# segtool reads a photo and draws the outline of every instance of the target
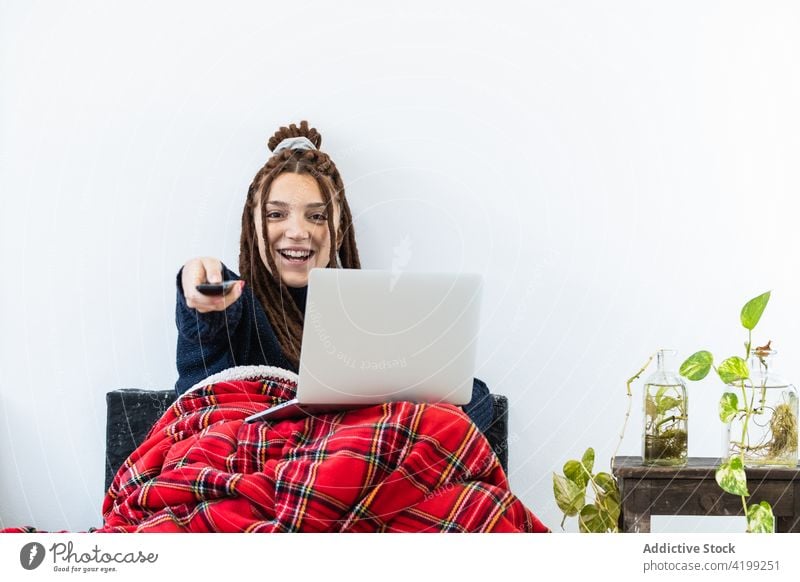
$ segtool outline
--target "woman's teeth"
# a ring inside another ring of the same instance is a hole
[[[300,263],[304,262],[311,257],[314,251],[302,251],[286,250],[282,250],[278,252],[286,259],[291,262],[296,263]]]

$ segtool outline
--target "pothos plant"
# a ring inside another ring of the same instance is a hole
[[[579,531],[585,533],[615,533],[619,531],[618,526],[620,514],[620,494],[617,481],[610,473],[604,472],[593,473],[595,454],[594,450],[590,446],[580,460],[568,460],[563,467],[563,475],[553,474],[554,495],[558,506],[564,514],[561,524],[562,529],[567,518],[578,516]],[[638,372],[626,382],[628,403],[625,416],[611,463],[612,467],[624,435],[631,412],[632,400],[632,385],[645,371],[656,355],[652,354]],[[586,496],[591,491],[591,497]]]
[[[554,493],[557,504],[564,514],[561,524],[562,529],[567,517],[577,516],[580,532],[592,533],[617,532],[620,512],[620,493],[615,479],[611,474],[604,472],[593,473],[594,458],[595,454],[593,448],[588,448],[580,460],[569,460],[563,466],[563,475],[553,474]],[[593,500],[587,503],[587,490],[590,486],[593,493]]]
[[[746,398],[745,381],[750,377],[746,360],[752,349],[752,331],[759,321],[770,298],[770,291],[747,302],[743,308],[740,317],[742,324],[748,331],[748,339],[745,345],[746,359],[735,356],[725,359],[717,368],[713,364],[713,355],[705,350],[697,352],[685,360],[680,368],[680,374],[689,380],[696,381],[705,378],[713,366],[721,380],[728,385],[739,384],[743,396],[741,406],[735,393],[725,392],[719,404],[719,418],[726,423],[738,416],[743,419],[743,435],[738,447],[739,454],[723,460],[716,471],[716,481],[724,491],[740,496],[747,521],[747,533],[773,532],[774,528],[774,516],[770,504],[766,501],[748,505],[745,499],[748,495],[744,462],[745,443],[747,426],[756,409]],[[592,533],[619,532],[620,496],[617,480],[610,474],[603,472],[594,473],[594,449],[588,448],[580,460],[569,460],[564,464],[563,475],[553,474],[554,495],[558,506],[564,514],[561,525],[562,529],[567,517],[578,516],[579,531]],[[654,353],[636,374],[627,381],[628,406],[616,448],[611,460],[612,467],[624,435],[631,412],[632,398],[631,386],[646,370],[654,358]],[[796,420],[787,429],[787,437],[783,440],[790,444],[797,447]]]
[[[774,516],[770,504],[765,501],[748,505],[746,499],[749,495],[745,470],[745,453],[748,449],[748,427],[754,415],[763,413],[766,385],[761,388],[761,398],[755,398],[757,390],[753,390],[749,400],[747,393],[747,382],[751,376],[747,361],[753,351],[757,355],[770,351],[770,344],[752,349],[752,332],[758,323],[771,296],[771,292],[766,292],[748,301],[741,310],[740,319],[743,326],[749,332],[745,347],[745,358],[731,356],[715,367],[713,355],[707,350],[698,351],[685,360],[679,370],[680,374],[691,381],[703,380],[713,367],[723,383],[740,391],[741,402],[735,392],[726,391],[719,402],[719,419],[728,425],[736,418],[741,419],[742,431],[739,439],[731,442],[733,454],[722,460],[716,471],[716,481],[725,492],[740,496],[747,523],[747,532],[754,533],[772,532],[774,528]],[[784,404],[789,412],[784,415],[777,409],[772,416],[773,441],[766,446],[774,448],[776,441],[783,447],[792,446],[797,447],[797,427],[793,412]],[[778,424],[773,423],[778,419]]]

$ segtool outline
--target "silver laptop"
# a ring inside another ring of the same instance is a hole
[[[476,357],[482,287],[481,275],[474,274],[418,273],[352,269],[314,269],[310,272],[296,398],[249,417],[245,421],[274,420],[372,405],[390,401],[441,402],[462,405],[471,400]]]

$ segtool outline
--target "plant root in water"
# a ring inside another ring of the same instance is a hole
[[[645,449],[646,461],[654,462],[661,461],[667,462],[672,461],[679,462],[685,460],[687,448],[688,436],[687,431],[676,429],[670,429],[662,432],[659,436],[647,435],[645,439]]]
[[[790,405],[785,403],[777,405],[770,421],[770,427],[772,435],[772,439],[769,444],[769,457],[776,457],[784,456],[788,453],[793,453],[797,448],[797,437],[798,433],[797,420]]]

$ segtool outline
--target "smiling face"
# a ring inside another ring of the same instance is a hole
[[[312,176],[305,174],[283,173],[272,181],[267,201],[267,211],[269,250],[284,284],[290,287],[303,287],[307,285],[309,272],[313,267],[328,267],[331,244],[327,220],[330,209],[325,207],[324,199],[318,183]],[[255,227],[261,259],[267,270],[271,272],[268,260],[261,221],[261,202],[256,205],[254,215]],[[338,239],[340,213],[338,204],[333,202],[334,222]]]

